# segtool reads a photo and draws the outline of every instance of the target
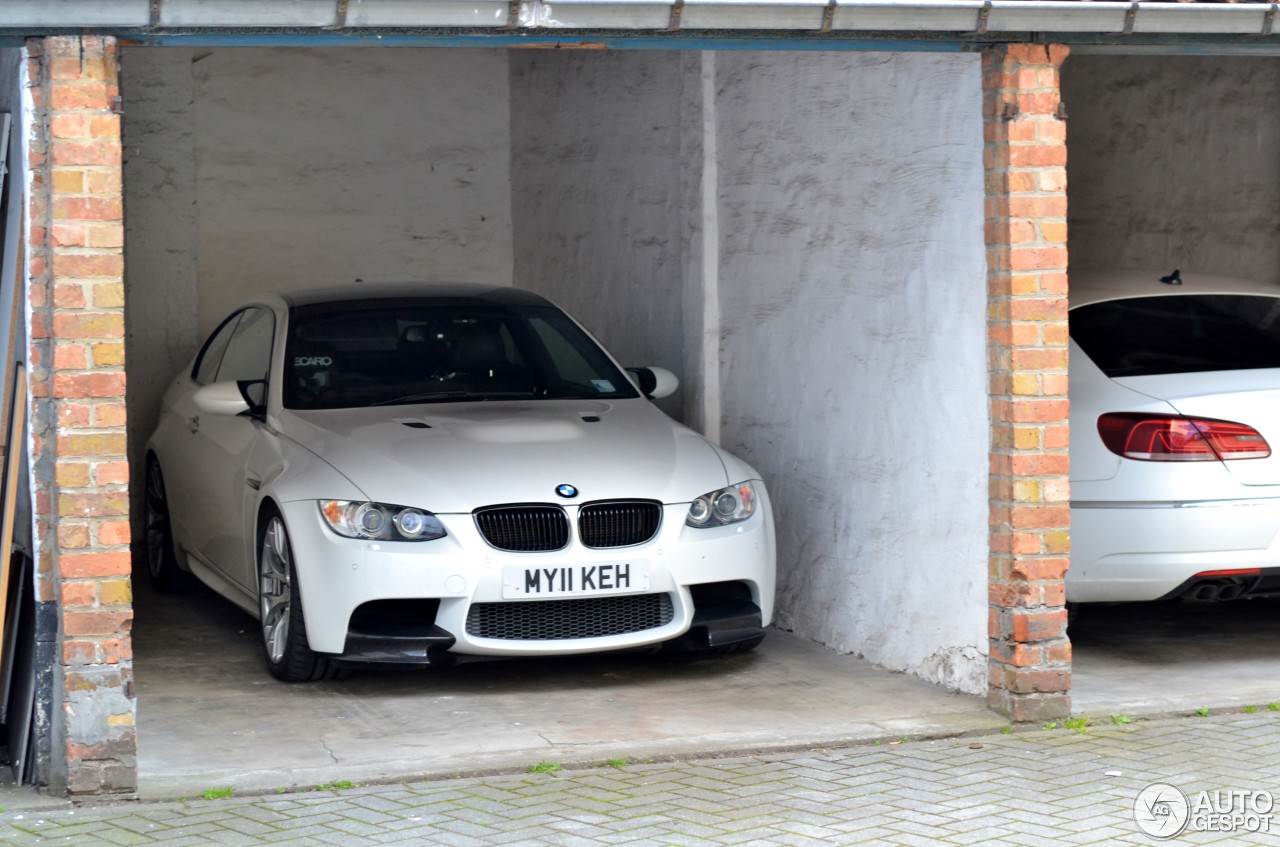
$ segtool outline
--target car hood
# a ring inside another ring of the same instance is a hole
[[[579,489],[574,502],[621,498],[655,499],[666,503],[683,502],[738,480],[729,480],[717,449],[698,434],[671,420],[645,399],[617,401],[498,401],[313,411],[282,411],[277,425],[281,434],[325,459],[363,491],[370,500],[426,509],[438,513],[465,513],[482,506],[506,503],[565,502],[555,494],[558,485],[569,484]]]

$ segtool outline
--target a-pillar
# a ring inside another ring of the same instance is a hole
[[[127,793],[136,790],[136,745],[131,644],[131,603],[125,403],[122,176],[117,49],[113,38],[60,36],[28,40],[28,94],[32,118],[29,137],[31,184],[28,230],[33,473],[36,519],[37,602],[56,609],[57,639],[52,659],[51,699],[45,704],[51,772],[44,775],[52,789],[77,794]]]
[[[990,47],[983,57],[986,231],[988,266],[988,343],[991,422],[989,608],[989,705],[1017,722],[1061,719],[1070,713],[1071,649],[1066,632],[1064,577],[1069,561],[1067,258],[1065,114],[1060,109],[1059,69],[1068,49],[1053,45],[1012,44]]]

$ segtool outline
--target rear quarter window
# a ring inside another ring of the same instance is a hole
[[[1126,299],[1089,304],[1069,312],[1070,336],[1108,377],[1136,376],[1280,367],[1280,298],[1261,295],[1191,294]]]

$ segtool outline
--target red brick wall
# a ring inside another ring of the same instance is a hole
[[[1065,121],[1059,116],[1059,69],[1068,52],[1063,46],[1009,45],[990,48],[983,56],[986,217],[989,297],[988,344],[992,431],[990,480],[989,647],[989,701],[992,707],[1019,721],[1062,718],[1070,713],[1071,649],[1066,635],[1063,580],[1069,557],[1067,265]]]
[[[122,169],[116,44],[112,38],[67,36],[28,41],[28,71],[36,117],[30,141],[33,190],[30,200],[29,255],[30,269],[33,474],[36,492],[37,601],[58,600],[62,690],[55,690],[52,721],[61,722],[63,749],[51,751],[55,766],[64,753],[66,787],[72,793],[130,792],[136,788],[136,751],[130,629],[132,624],[125,413]]]

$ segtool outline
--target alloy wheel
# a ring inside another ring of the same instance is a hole
[[[288,644],[291,610],[291,559],[287,531],[280,517],[272,517],[264,534],[260,558],[260,608],[262,631],[267,654],[271,662],[277,664],[283,661]]]

